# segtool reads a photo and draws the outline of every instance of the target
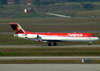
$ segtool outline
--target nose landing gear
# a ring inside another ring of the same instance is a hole
[[[92,45],[92,42],[88,42],[88,45]]]

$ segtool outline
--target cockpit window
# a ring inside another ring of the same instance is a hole
[[[91,35],[90,37],[95,37],[95,35]]]

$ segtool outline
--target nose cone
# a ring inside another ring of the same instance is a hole
[[[98,41],[99,39],[99,37],[91,37],[91,41]]]
[[[98,40],[100,40],[98,36],[97,39]]]
[[[99,37],[96,37],[95,40],[99,40]]]

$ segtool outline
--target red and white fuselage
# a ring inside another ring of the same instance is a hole
[[[93,35],[95,34],[87,33],[49,33],[51,32],[45,33],[38,33],[26,31],[24,31],[22,27],[17,23],[9,23],[14,31],[15,32],[14,36],[16,36],[22,38],[30,39],[36,41],[50,42],[63,42],[76,41],[89,42],[93,42],[99,40],[99,38],[95,36]]]

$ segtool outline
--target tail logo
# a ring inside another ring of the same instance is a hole
[[[18,25],[17,30],[17,31],[21,31],[21,29]]]
[[[18,33],[16,32],[18,31],[14,30],[15,33]]]
[[[16,34],[20,33],[24,33],[24,31],[22,27],[17,23],[9,23],[11,26],[13,30]]]

